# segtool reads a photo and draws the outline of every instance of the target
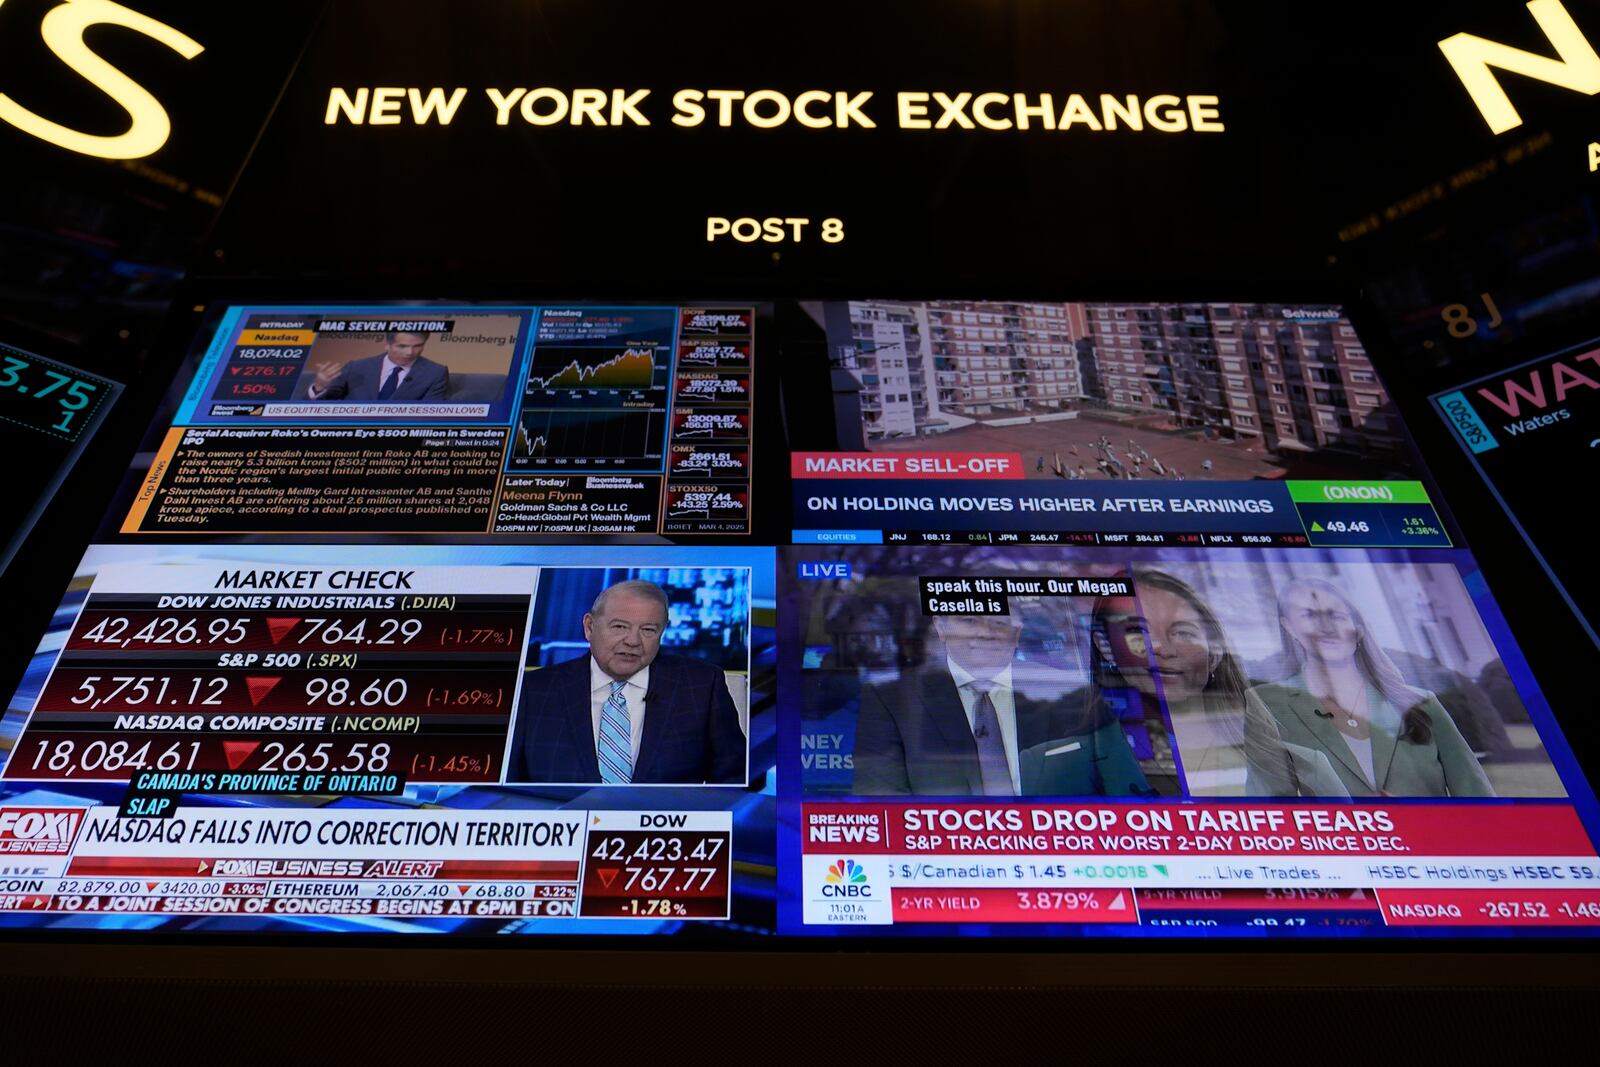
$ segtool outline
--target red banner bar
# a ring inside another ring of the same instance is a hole
[[[803,850],[832,851],[845,847],[858,854],[941,855],[1156,855],[1362,856],[1400,861],[1429,856],[1594,856],[1595,848],[1573,809],[1568,805],[1449,802],[1421,805],[1251,805],[1154,803],[1133,805],[985,805],[900,802],[888,804],[807,804],[802,813]]]
[[[791,473],[793,478],[866,479],[907,479],[948,480],[952,479],[1017,480],[1025,477],[1021,454],[1012,453],[955,452],[799,452],[791,454]]]

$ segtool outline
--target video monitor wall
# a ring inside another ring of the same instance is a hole
[[[1581,936],[1600,927],[1600,807],[1559,725],[1579,687],[1535,674],[1349,322],[1336,307],[1310,304],[873,301],[767,305],[735,300],[711,304],[234,306],[213,317],[0,721],[0,926],[15,930],[487,935],[662,934],[741,945],[776,936],[847,945],[896,938]],[[755,536],[776,515],[793,523],[780,539]]]

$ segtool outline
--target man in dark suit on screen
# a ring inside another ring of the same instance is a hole
[[[1081,698],[1030,698],[1015,676],[1022,624],[1012,616],[935,618],[934,624],[946,655],[890,682],[863,687],[853,755],[853,794],[864,796],[916,794],[962,796],[1075,795],[1138,795],[1148,791],[1133,755],[1115,722],[1086,719]]]
[[[697,659],[658,652],[668,615],[667,595],[654,583],[630,579],[602,591],[582,621],[590,655],[525,674],[506,777],[507,782],[613,784],[745,784],[747,743],[723,670]]]
[[[422,354],[429,334],[394,331],[385,334],[386,346],[382,353],[345,363],[323,362],[314,368],[315,376],[304,388],[304,399],[355,402],[445,402],[449,386],[449,371],[444,365],[429,360]]]

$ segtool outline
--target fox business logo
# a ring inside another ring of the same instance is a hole
[[[855,898],[867,898],[872,896],[871,889],[864,868],[852,859],[837,859],[827,868],[821,892],[824,897]]]
[[[0,853],[65,854],[69,852],[83,820],[84,809],[65,808],[0,808]]]
[[[153,154],[166,143],[172,128],[167,112],[154,96],[91,49],[84,39],[85,32],[97,26],[112,25],[135,31],[164,44],[187,60],[205,51],[202,45],[172,27],[109,0],[65,0],[47,12],[39,25],[41,37],[56,57],[126,110],[131,124],[125,132],[113,135],[92,135],[60,124],[34,112],[0,92],[0,119],[31,135],[74,152],[109,159],[137,159]]]

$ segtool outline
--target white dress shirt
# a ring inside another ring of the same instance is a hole
[[[1360,739],[1344,734],[1340,734],[1363,770],[1368,784],[1377,789],[1375,772],[1372,737]]]
[[[1012,686],[1012,669],[1009,665],[988,680],[990,698],[996,712],[1013,788],[1020,795],[1021,791],[1015,704]],[[959,692],[970,729],[975,727],[975,710],[980,692],[972,684],[981,680],[947,656],[948,667]]]
[[[378,383],[380,391],[391,374],[397,371],[399,375],[395,382],[394,387],[396,391],[403,385],[414,367],[414,363],[403,367],[392,362],[386,353],[381,362]],[[323,391],[312,385],[308,390],[308,395],[313,399],[319,398]]]
[[[623,690],[630,722],[631,760],[637,762],[640,750],[645,712],[645,698],[649,681],[649,668],[646,667],[627,679]],[[590,661],[591,693],[590,698],[592,725],[596,750],[598,750],[602,712],[611,695],[611,687],[615,679],[603,671],[591,654]]]

